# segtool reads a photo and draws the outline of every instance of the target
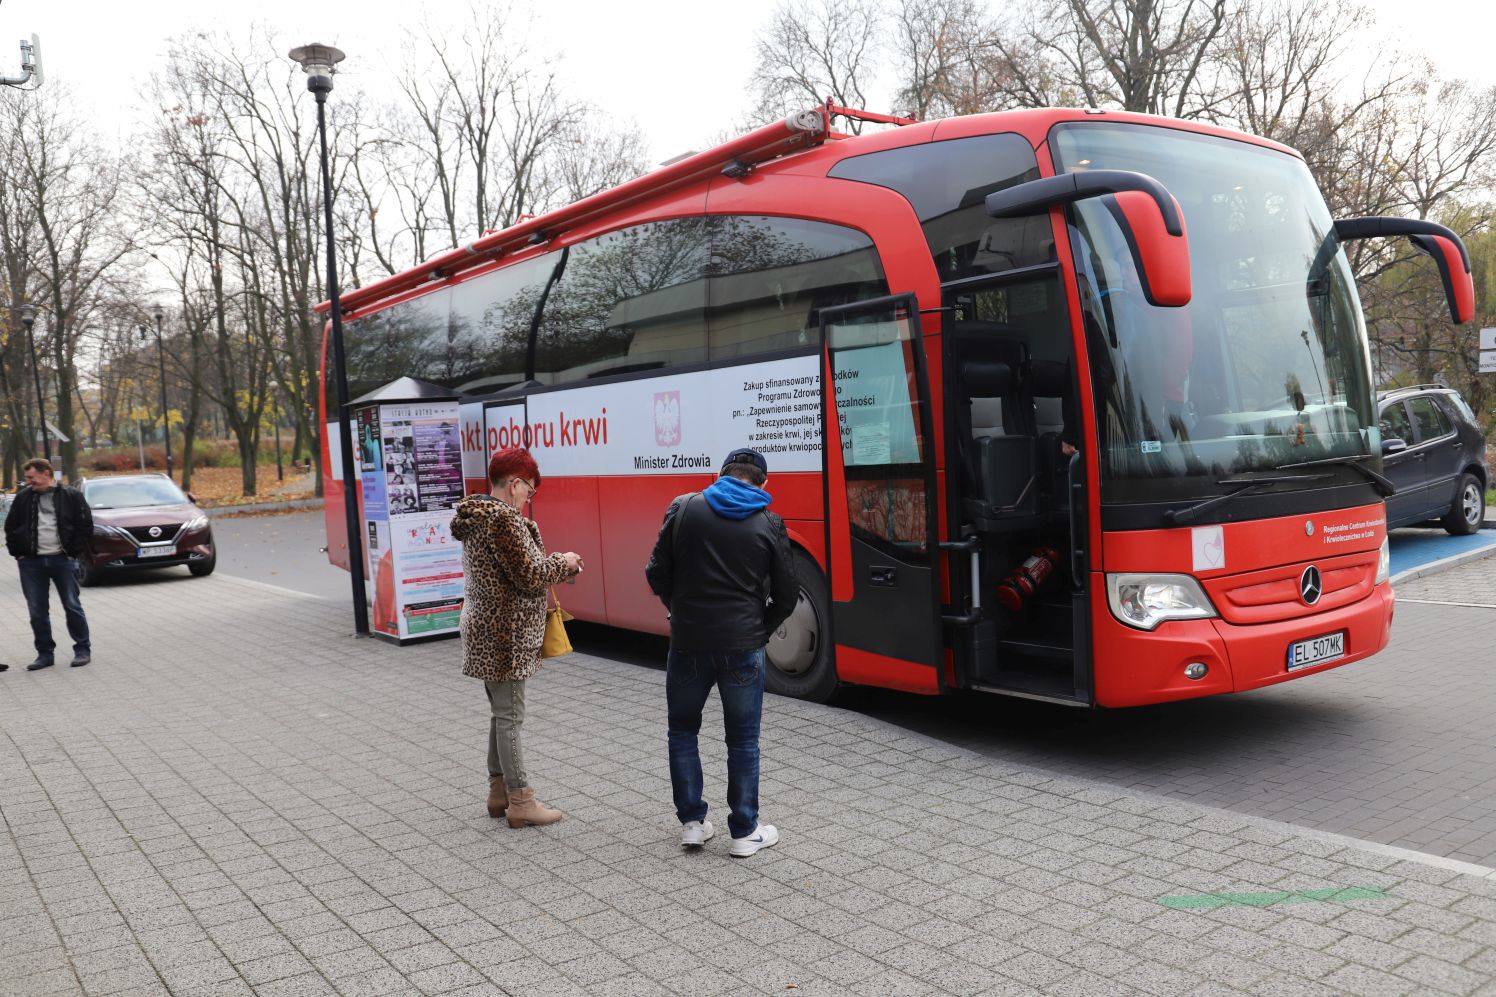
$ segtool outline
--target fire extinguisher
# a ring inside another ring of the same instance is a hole
[[[1003,607],[1014,612],[1020,611],[1054,571],[1058,557],[1057,551],[1049,547],[1036,547],[1026,559],[999,582],[996,589],[996,598]]]

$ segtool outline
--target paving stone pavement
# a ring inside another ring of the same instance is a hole
[[[1467,606],[1496,607],[1496,556],[1488,556],[1438,573],[1396,585],[1396,594],[1399,601],[1434,602]]]
[[[84,597],[95,635],[95,664],[0,678],[0,994],[581,994],[733,993],[880,994],[1281,994],[1496,993],[1496,878],[1252,820],[989,759],[861,714],[771,697],[765,711],[763,814],[783,831],[781,844],[746,861],[729,860],[722,834],[699,854],[682,853],[669,803],[661,671],[579,655],[547,664],[529,691],[528,764],[542,796],[569,814],[554,828],[513,830],[483,813],[485,706],[478,683],[460,676],[454,641],[403,648],[349,639],[343,608],[225,579],[162,578],[159,583],[89,590]],[[14,574],[0,575],[0,644],[15,662],[29,642]],[[725,767],[718,722],[702,731],[709,800],[721,805]],[[1339,887],[1384,890],[1383,898],[1285,901],[1290,893]],[[1256,893],[1221,906],[1173,909],[1161,897]]]

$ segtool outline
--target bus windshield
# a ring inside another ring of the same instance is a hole
[[[1241,476],[1327,458],[1368,457],[1371,468],[1381,469],[1365,330],[1349,264],[1337,243],[1330,214],[1306,166],[1294,156],[1243,142],[1143,125],[1086,122],[1057,127],[1051,135],[1057,170],[1120,169],[1146,173],[1165,184],[1182,206],[1190,245],[1193,300],[1183,308],[1154,307],[1146,302],[1122,232],[1099,199],[1073,207],[1070,232],[1095,394],[1103,502],[1159,502],[1209,496],[1240,487]],[[1278,473],[1269,487],[1275,491],[1360,481],[1353,469],[1331,466]]]

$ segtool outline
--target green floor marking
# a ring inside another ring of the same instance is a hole
[[[1277,891],[1164,896],[1157,901],[1166,907],[1188,910],[1205,910],[1234,905],[1259,907],[1306,902],[1342,902],[1373,899],[1393,899],[1386,889],[1377,887],[1346,887],[1292,891]]]

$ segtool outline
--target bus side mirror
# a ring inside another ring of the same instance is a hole
[[[1176,199],[1159,181],[1143,173],[1118,170],[1089,170],[1033,180],[986,196],[988,214],[998,218],[1032,215],[1055,206],[1100,197],[1124,235],[1147,302],[1155,306],[1180,307],[1190,303],[1191,281],[1188,242],[1182,212]]]
[[[1408,236],[1415,248],[1432,257],[1440,273],[1452,321],[1456,325],[1468,323],[1474,319],[1474,289],[1468,252],[1458,235],[1445,226],[1429,221],[1391,216],[1368,217],[1336,220],[1333,227],[1340,241],[1377,237]]]

